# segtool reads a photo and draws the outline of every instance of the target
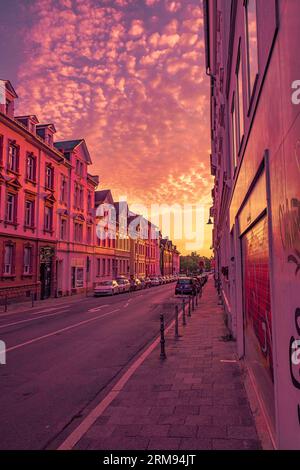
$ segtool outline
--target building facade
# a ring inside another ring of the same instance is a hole
[[[226,311],[228,325],[237,343],[238,355],[244,362],[274,447],[280,449],[300,449],[300,398],[299,361],[300,331],[299,263],[300,243],[300,102],[299,83],[300,57],[298,51],[300,24],[300,2],[296,0],[248,0],[242,1],[204,0],[207,73],[211,83],[211,170],[215,178],[211,214],[214,218],[213,242],[217,286]]]
[[[53,123],[42,124],[35,115],[15,116],[14,107],[17,94],[9,81],[0,80],[0,302],[5,302],[7,297],[22,300],[25,296],[41,299],[57,296],[66,296],[92,290],[97,282],[122,276],[143,277],[161,274],[160,263],[161,255],[160,244],[161,236],[157,237],[157,229],[142,216],[130,213],[126,202],[115,203],[110,190],[97,190],[99,179],[88,171],[92,161],[84,139],[65,141],[54,141],[56,130]],[[164,260],[163,269],[165,274],[173,272],[172,261],[172,243],[168,241],[168,248]]]

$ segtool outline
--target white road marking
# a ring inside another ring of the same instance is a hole
[[[109,306],[109,304],[104,304],[106,305],[102,305],[88,310],[88,312],[95,312],[100,310],[105,307]]]
[[[70,307],[72,306],[71,304],[67,304],[67,305],[64,304],[58,307],[54,307],[41,310],[36,312],[32,312],[32,315],[38,315],[43,313],[47,313],[53,311]]]
[[[104,314],[98,317],[96,317],[80,322],[50,333],[30,340],[25,342],[6,349],[7,353],[14,350],[19,349],[27,345],[32,344],[41,340],[72,329],[77,327],[91,322],[105,317],[120,310],[121,309],[116,309],[112,311]]]
[[[71,450],[78,442],[94,423],[103,413],[106,409],[118,395],[128,381],[135,372],[160,342],[160,334],[148,347],[136,360],[123,375],[113,387],[111,390],[101,401],[71,433],[58,448],[58,450]],[[174,319],[165,330],[166,335],[170,329],[174,327],[175,321]],[[180,319],[182,314],[178,315]]]
[[[129,299],[124,306],[124,308],[128,307],[128,306],[132,299]]]
[[[69,310],[69,308],[64,308],[66,309],[62,309],[58,312],[52,313],[53,314],[42,315],[38,318],[34,318],[23,320],[18,321],[2,325],[0,325],[0,329],[3,328],[12,326],[24,323],[35,321],[41,319],[58,315],[64,312]]]

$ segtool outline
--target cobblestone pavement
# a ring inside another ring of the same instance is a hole
[[[184,328],[180,318],[180,339],[176,341],[172,329],[166,337],[167,360],[161,361],[159,357],[159,351],[157,347],[132,376],[119,394],[78,443],[75,448],[80,449],[130,450],[149,449],[163,450],[254,449],[260,449],[261,447],[243,383],[242,372],[235,354],[235,342],[226,342],[222,337],[228,333],[224,325],[222,309],[217,303],[217,295],[211,279],[204,289],[203,295],[191,318],[187,318],[187,324]]]

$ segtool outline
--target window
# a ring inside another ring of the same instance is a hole
[[[14,245],[11,243],[7,244],[5,244],[4,249],[4,257],[3,274],[8,275],[10,275],[14,273]]]
[[[106,274],[106,259],[102,259],[102,276],[105,276]]]
[[[97,276],[100,276],[101,274],[101,260],[99,257],[97,260]]]
[[[82,242],[83,234],[83,224],[81,223],[75,222],[74,225],[74,241],[77,242]]]
[[[62,203],[66,203],[67,201],[67,181],[65,176],[63,174],[61,177],[60,200]]]
[[[79,206],[82,211],[84,208],[84,191],[82,187],[80,187],[79,192]]]
[[[32,200],[27,200],[29,199],[25,200],[25,226],[28,227],[33,227],[34,225],[34,201]]]
[[[11,223],[15,223],[17,218],[16,215],[17,199],[17,195],[12,193],[8,193],[7,196],[6,216],[6,221]]]
[[[111,269],[111,261],[109,258],[107,261],[107,275],[110,275]]]
[[[235,169],[237,165],[237,144],[236,125],[236,121],[235,100],[235,94],[233,94],[232,104],[231,115],[231,148],[232,154],[233,174],[235,170]]]
[[[46,188],[51,189],[52,191],[54,184],[54,170],[52,166],[48,165],[46,165],[46,169],[45,184]]]
[[[0,166],[4,165],[3,164],[3,135],[0,135]]]
[[[256,0],[245,0],[245,16],[246,38],[247,58],[248,90],[248,98],[249,104],[251,99],[255,85],[258,73],[258,49],[257,26],[257,19],[256,4]]]
[[[52,231],[53,208],[50,206],[45,206],[44,219],[44,229],[47,231]]]
[[[87,197],[87,210],[88,212],[91,211],[92,207],[92,196],[90,191],[89,190]]]
[[[87,244],[91,244],[92,242],[92,229],[89,225],[87,228]]]
[[[18,172],[19,154],[19,147],[13,144],[9,144],[8,151],[8,170],[15,172]]]
[[[32,270],[32,247],[30,246],[25,246],[24,249],[24,259],[23,274],[31,274]]]
[[[28,156],[27,154],[26,165],[26,178],[31,181],[35,181],[36,179],[36,159],[33,155],[29,154]]]
[[[237,141],[238,143],[238,147],[240,147],[244,133],[244,116],[243,93],[243,89],[242,72],[241,49],[239,46],[239,51],[238,55],[236,71],[236,88],[237,92],[236,94],[237,106],[236,113],[237,111],[238,124],[237,128],[238,132],[238,137]]]
[[[6,100],[6,115],[9,115],[11,101],[7,99]]]
[[[60,223],[60,239],[62,240],[66,240],[67,236],[67,220],[65,218],[61,218]]]

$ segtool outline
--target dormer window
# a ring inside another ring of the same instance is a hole
[[[52,133],[51,135],[50,133],[46,135],[47,143],[50,147],[51,145],[52,147],[53,139]]]
[[[11,101],[7,99],[6,102],[6,115],[9,115],[10,113],[10,109]]]

